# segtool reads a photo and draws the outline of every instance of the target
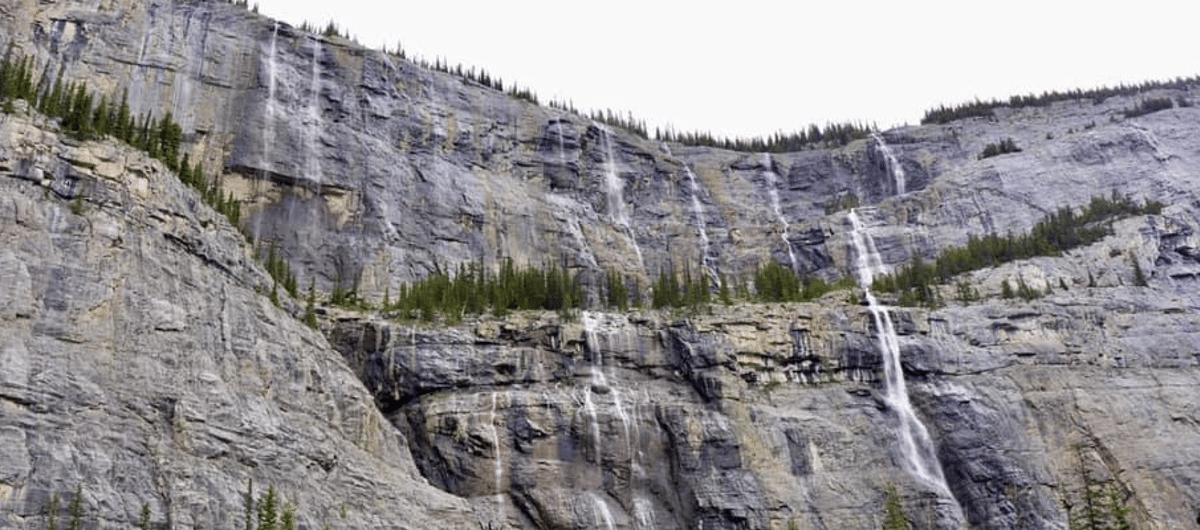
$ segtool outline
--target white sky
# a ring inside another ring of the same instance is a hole
[[[395,48],[400,41],[410,57],[443,58],[531,88],[543,100],[571,100],[577,109],[608,108],[645,120],[650,128],[671,124],[678,130],[706,130],[718,135],[749,136],[796,130],[812,123],[860,121],[886,127],[915,122],[932,106],[1057,89],[1084,88],[1200,74],[1200,5],[1192,1],[1141,0],[1137,2],[1034,0],[971,1],[917,0],[730,1],[622,0],[580,3],[561,0],[434,0],[390,2],[375,0],[257,0],[261,12],[292,24],[308,21],[322,27],[331,19],[366,46]]]

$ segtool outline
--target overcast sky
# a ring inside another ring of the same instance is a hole
[[[855,121],[878,124],[882,128],[919,121],[924,110],[938,104],[1056,89],[1081,88],[1200,74],[1200,48],[1196,30],[1200,6],[1192,2],[1149,0],[1136,2],[1021,0],[982,2],[927,0],[893,1],[785,1],[743,0],[718,2],[627,0],[579,3],[560,0],[437,0],[394,2],[359,0],[256,0],[263,13],[295,25],[308,21],[322,26],[331,19],[370,48],[403,46],[408,54],[482,68],[510,83],[514,80],[532,89],[542,99],[572,100],[577,109],[607,108],[632,112],[651,127],[672,125],[678,130],[707,130],[719,135],[749,136],[796,130],[812,123]]]

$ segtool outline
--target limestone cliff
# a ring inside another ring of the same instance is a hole
[[[886,265],[895,266],[985,233],[1024,232],[1049,211],[1115,193],[1164,202],[1162,214],[1119,220],[1106,240],[1056,257],[1032,259],[969,274],[983,300],[931,310],[895,309],[901,355],[917,414],[928,426],[949,486],[944,491],[903,472],[893,412],[881,397],[879,335],[858,293],[837,290],[814,304],[718,306],[703,312],[582,313],[574,322],[535,313],[434,328],[391,322],[383,315],[334,312],[322,319],[327,338],[296,321],[297,301],[268,302],[269,281],[239,234],[158,164],[110,141],[78,143],[26,108],[0,122],[0,448],[0,527],[41,528],[48,498],[80,486],[101,527],[127,527],[148,502],[160,528],[228,528],[239,524],[245,479],[278,485],[309,528],[878,528],[889,483],[919,528],[1068,528],[1064,503],[1079,499],[1082,470],[1116,488],[1140,528],[1193,528],[1200,504],[1199,340],[1200,113],[1195,88],[997,111],[993,117],[893,130],[838,148],[769,155],[660,144],[335,38],[315,36],[222,2],[109,0],[104,2],[18,0],[0,5],[0,38],[45,66],[113,97],[127,89],[135,112],[171,110],[182,124],[191,157],[214,169],[243,206],[251,235],[278,243],[302,281],[327,292],[339,281],[377,302],[389,288],[462,263],[563,263],[594,293],[609,268],[648,280],[662,268],[694,264],[738,278],[768,259],[828,279],[853,275],[856,257],[845,206],[855,203]],[[1050,293],[1028,303],[1001,299],[1001,283],[1018,279]],[[1181,105],[1133,119],[1122,113],[1147,96],[1171,97]],[[979,160],[985,145],[1013,137],[1022,152]],[[1134,263],[1149,279],[1138,287]]]

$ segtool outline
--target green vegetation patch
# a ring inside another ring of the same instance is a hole
[[[1096,195],[1078,214],[1070,207],[1062,207],[1035,225],[1029,233],[1022,235],[1003,235],[991,234],[981,237],[969,236],[966,246],[946,248],[931,265],[916,255],[910,264],[889,275],[880,276],[873,281],[872,290],[899,294],[901,305],[937,306],[937,293],[932,287],[935,283],[946,284],[956,275],[976,270],[993,267],[1009,262],[1040,256],[1056,256],[1067,250],[1094,243],[1111,234],[1110,221],[1130,216],[1160,214],[1163,207],[1161,203],[1149,200],[1140,205],[1114,192],[1110,200]],[[958,288],[969,299],[970,289]]]

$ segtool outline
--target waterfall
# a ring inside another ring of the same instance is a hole
[[[593,493],[588,493],[592,499],[595,510],[594,515],[594,522],[597,528],[603,527],[607,530],[613,530],[615,526],[612,514],[605,500],[601,498]]]
[[[503,522],[504,516],[504,496],[502,492],[502,478],[503,470],[500,452],[501,446],[498,428],[496,425],[496,414],[498,398],[498,393],[494,392],[491,395],[491,406],[488,420],[494,451],[494,466],[495,498],[497,506],[497,518]]]
[[[704,209],[699,197],[700,190],[697,181],[693,172],[685,163],[684,168],[688,181],[691,194],[691,202],[692,210],[701,243],[701,262],[707,271],[711,279],[715,282],[718,277],[711,263],[710,254],[710,240],[706,230],[706,218]]]
[[[562,130],[565,123],[565,118],[559,118],[555,128],[557,135],[559,150],[560,166],[565,169],[567,167],[567,163],[565,143],[563,132]]]
[[[610,132],[604,127],[598,126],[604,146],[605,158],[605,185],[608,211],[612,221],[623,229],[636,255],[640,273],[646,270],[643,257],[630,224],[630,219],[625,207],[625,202],[623,198],[623,184],[618,176]]]
[[[587,263],[593,268],[599,268],[598,262],[595,255],[583,234],[581,225],[577,219],[573,218],[567,224],[569,230],[574,238],[580,246],[586,253]]]
[[[277,41],[280,23],[275,21],[268,49],[267,66],[267,98],[264,104],[264,121],[262,131],[262,142],[260,178],[254,184],[254,202],[256,206],[262,200],[264,182],[268,177],[268,167],[271,163],[270,153],[275,142],[275,122],[276,111],[275,106]],[[261,231],[262,211],[255,218],[253,233],[255,244],[260,240]]]
[[[656,526],[652,501],[646,496],[647,478],[640,449],[639,412],[638,402],[649,397],[639,395],[635,389],[623,387],[616,373],[608,373],[604,358],[605,348],[613,349],[613,338],[624,336],[601,333],[602,315],[585,310],[580,317],[584,326],[586,346],[591,355],[590,378],[592,383],[584,389],[585,395],[583,400],[585,411],[593,422],[592,431],[596,465],[601,466],[605,464],[600,451],[607,450],[613,457],[608,465],[620,468],[626,464],[614,439],[601,443],[596,404],[592,399],[597,396],[611,396],[610,410],[621,421],[624,446],[628,460],[628,484],[622,487],[606,486],[610,494],[620,499],[620,506],[633,509],[635,528],[652,530]],[[612,515],[603,499],[591,493],[598,517],[593,528],[613,528]],[[631,344],[617,343],[617,347],[628,348]]]
[[[640,529],[648,529],[652,530],[656,527],[656,523],[652,504],[650,500],[640,497],[634,498],[634,510],[635,528]]]
[[[898,432],[906,470],[928,483],[934,485],[947,494],[949,490],[926,428],[917,417],[908,397],[905,380],[901,364],[898,337],[888,310],[880,304],[869,288],[876,275],[885,272],[883,263],[871,236],[867,231],[856,210],[851,210],[847,217],[852,229],[850,235],[856,254],[855,266],[859,282],[864,292],[875,326],[879,351],[883,357],[885,377],[884,399],[891,410],[895,411],[899,419]]]
[[[906,193],[906,176],[902,166],[897,158],[891,149],[884,140],[882,136],[877,133],[872,133],[872,137],[877,143],[881,152],[885,158],[886,168],[888,172],[893,178],[896,195],[902,195]]]
[[[789,224],[782,212],[779,195],[777,189],[778,183],[778,179],[776,174],[772,168],[772,162],[769,153],[762,153],[762,162],[764,166],[764,176],[767,181],[767,189],[772,208],[782,228],[781,238],[788,253],[792,272],[798,272],[798,267],[795,255],[791,245],[789,233]]]
[[[624,435],[627,446],[632,447],[632,439],[630,435],[630,429],[631,419],[625,410],[619,389],[610,384],[604,370],[603,353],[598,338],[597,330],[598,320],[595,314],[584,310],[582,318],[585,328],[585,339],[587,347],[592,353],[592,363],[590,369],[590,374],[593,382],[592,386],[613,396],[613,407],[623,425]]]
[[[321,59],[322,49],[320,38],[312,36],[312,46],[311,73],[307,109],[305,121],[306,143],[305,176],[316,183],[318,197],[323,181],[321,171],[321,157],[318,142],[322,127],[322,119],[320,103]]]

